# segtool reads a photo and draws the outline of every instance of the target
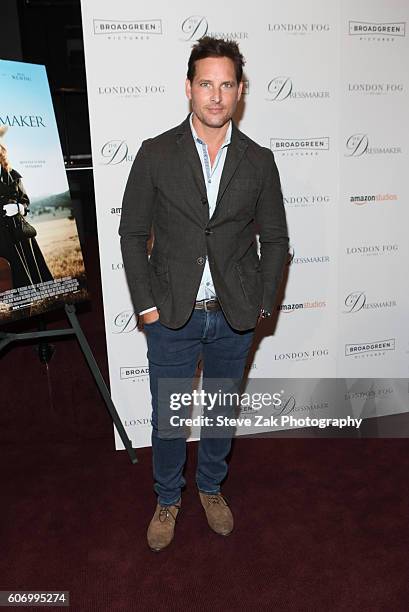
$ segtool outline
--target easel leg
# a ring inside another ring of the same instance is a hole
[[[109,392],[98,366],[87,340],[79,324],[75,311],[75,306],[71,304],[65,304],[65,310],[67,315],[78,339],[80,345],[83,352],[99,389],[102,395],[115,426],[133,464],[137,463],[136,453],[135,452],[120,419]]]

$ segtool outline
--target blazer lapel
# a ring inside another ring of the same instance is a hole
[[[241,133],[233,123],[231,141],[228,148],[219,188],[216,206],[215,214],[222,198],[229,184],[232,179],[241,160],[246,150],[248,145],[246,137]]]
[[[181,150],[184,167],[187,171],[186,173],[193,181],[200,194],[200,198],[197,200],[202,210],[204,208],[201,203],[201,199],[206,197],[206,188],[204,180],[202,167],[199,155],[196,148],[190,128],[189,117],[179,126],[177,134],[177,142]]]

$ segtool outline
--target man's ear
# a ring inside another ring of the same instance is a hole
[[[189,79],[186,79],[185,84],[185,89],[186,95],[189,100],[191,100],[191,83]]]

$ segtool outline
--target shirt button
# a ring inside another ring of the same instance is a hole
[[[196,259],[198,265],[203,265],[205,262],[205,258],[203,257],[198,257],[197,260]]]

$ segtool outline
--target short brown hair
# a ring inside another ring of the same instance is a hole
[[[191,82],[193,81],[195,74],[195,63],[197,60],[204,59],[208,57],[227,57],[232,60],[234,64],[237,83],[241,83],[243,72],[243,68],[245,61],[236,42],[229,40],[219,39],[207,36],[200,38],[192,48],[191,54],[188,61],[187,79]]]

